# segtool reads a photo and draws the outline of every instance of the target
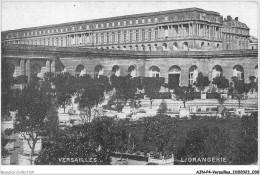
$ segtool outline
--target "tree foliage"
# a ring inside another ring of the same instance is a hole
[[[176,135],[176,125],[177,125],[176,121],[169,116],[165,115],[158,115],[148,120],[148,121],[145,125],[145,129],[143,141],[146,142],[151,142],[155,144],[157,148],[157,149],[161,156],[170,148],[172,148]]]
[[[183,103],[185,108],[186,102],[190,101],[194,99],[194,89],[190,87],[182,86],[184,87],[179,87],[175,89],[175,94],[177,98],[177,100],[181,100]]]
[[[98,118],[94,118],[90,123],[86,123],[83,125],[76,126],[63,131],[60,135],[60,137],[54,140],[54,142],[44,149],[40,154],[34,163],[41,165],[65,165],[80,165],[87,164],[91,165],[96,164],[110,164],[110,158],[111,154],[117,151],[123,152],[127,150],[127,145],[130,140],[129,135],[126,131],[124,125],[118,121],[116,121],[112,118],[104,117],[100,117]],[[69,162],[61,162],[59,158],[64,158],[62,157],[69,158],[83,158],[90,161],[86,162],[81,162],[77,161]]]
[[[199,88],[200,91],[203,91],[206,85],[207,86],[208,86],[210,82],[208,78],[209,77],[207,77],[202,74],[202,72],[199,72],[196,80],[194,83],[195,86]]]
[[[15,119],[16,123],[14,124],[14,128],[16,132],[20,132],[23,137],[28,143],[31,150],[31,155],[35,154],[34,153],[35,146],[37,142],[41,136],[46,135],[47,130],[51,123],[49,119],[53,117],[58,117],[52,115],[48,117],[49,110],[55,108],[55,105],[53,104],[52,95],[48,90],[50,90],[44,86],[40,86],[43,85],[41,82],[35,82],[31,81],[22,91],[17,100],[18,102],[18,110]]]
[[[64,109],[64,114],[65,112],[66,107],[72,103],[71,99],[75,92],[74,85],[74,77],[69,74],[71,73],[66,72],[64,73],[62,73],[56,76],[54,80],[55,90],[55,92],[57,100],[57,104]]]
[[[212,84],[216,84],[218,88],[223,89],[230,87],[229,86],[229,80],[225,78],[227,77],[224,76],[218,76],[214,78],[212,82]]]
[[[144,77],[142,81],[145,92],[145,94],[149,97],[151,105],[151,109],[152,107],[152,103],[155,98],[155,97],[159,92],[161,87],[164,83],[165,82],[165,78],[161,77]]]

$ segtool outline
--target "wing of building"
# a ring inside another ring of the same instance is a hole
[[[88,47],[102,49],[124,50],[143,51],[181,50],[224,50],[247,49],[249,41],[249,29],[246,24],[239,22],[237,17],[234,19],[230,16],[224,19],[218,12],[208,11],[196,8],[183,9],[139,14],[115,17],[82,21],[52,25],[28,28],[21,29],[2,32],[3,42],[7,44],[16,44],[39,45],[68,47]]]
[[[101,75],[109,76],[113,74],[117,76],[124,76],[129,74],[133,77],[137,76],[164,77],[166,82],[170,85],[184,86],[191,85],[195,82],[200,71],[212,81],[217,76],[224,76],[230,80],[232,76],[236,76],[240,80],[249,81],[248,77],[253,76],[258,77],[258,50],[252,50],[249,45],[253,40],[249,33],[249,29],[246,24],[239,22],[237,17],[232,19],[231,15],[224,19],[219,13],[196,8],[183,9],[157,12],[83,21],[13,30],[2,32],[3,43],[2,52],[2,60],[6,60],[12,68],[13,76],[27,75],[29,80],[32,75],[42,76],[46,72],[60,73],[65,70],[76,76],[80,76],[86,73],[95,77]]]

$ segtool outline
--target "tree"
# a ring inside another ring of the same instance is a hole
[[[145,125],[145,129],[143,141],[146,141],[151,142],[155,144],[160,155],[160,157],[161,159],[164,154],[164,152],[168,152],[166,151],[170,149],[168,148],[171,147],[175,139],[176,135],[176,130],[177,122],[169,116],[165,115],[160,115],[153,117],[146,122]]]
[[[201,127],[196,127],[188,131],[186,140],[185,141],[184,147],[178,151],[179,153],[177,157],[177,158],[192,157],[201,158],[222,157],[229,157],[232,148],[231,141],[229,133],[225,130],[221,130],[219,127],[215,127],[211,128],[207,126],[203,126]],[[194,162],[193,164],[215,164],[212,162],[197,162],[199,163]],[[217,162],[216,164],[222,164],[218,162]]]
[[[141,83],[141,77],[132,77],[129,75],[128,75],[124,77],[120,76],[118,77],[114,75],[113,74],[110,78],[111,84],[114,89],[113,93],[110,98],[108,102],[109,106],[116,105],[116,109],[120,111],[127,102],[128,100],[129,102],[130,107],[137,109],[136,108],[140,107],[140,101],[137,93],[137,89],[141,89],[142,88]]]
[[[241,124],[241,128],[239,133],[235,139],[234,140],[232,152],[232,156],[230,156],[232,160],[232,164],[237,165],[247,165],[255,163],[258,161],[258,114],[259,113],[255,112],[248,116],[242,116]]]
[[[94,80],[93,79],[89,79],[84,88],[84,90],[83,88],[76,102],[80,105],[78,106],[81,112],[83,113],[81,114],[83,122],[90,122],[92,115],[91,111],[93,107],[95,107],[103,101],[104,97],[104,87],[98,83]]]
[[[218,88],[223,89],[228,88],[229,87],[229,83],[228,78],[227,80],[225,76],[218,76],[214,78],[212,82],[212,84],[218,85],[217,86]]]
[[[165,115],[165,114],[167,111],[167,104],[163,98],[163,101],[161,103],[157,112],[159,115]]]
[[[177,100],[181,100],[183,102],[184,106],[185,109],[185,106],[186,102],[193,100],[194,96],[193,93],[193,89],[185,86],[181,87],[179,87],[175,89],[175,94],[177,98]]]
[[[1,111],[2,119],[8,116],[11,106],[10,107],[12,99],[13,91],[11,88],[14,83],[14,79],[12,75],[12,68],[6,61],[2,60],[1,63],[2,63],[1,68],[1,101],[2,99],[1,107]]]
[[[143,82],[143,86],[145,91],[145,94],[149,97],[150,101],[150,108],[152,108],[152,105],[153,101],[156,97],[156,96],[159,92],[161,87],[165,81],[165,78],[161,77],[144,77],[142,81]]]
[[[249,77],[250,83],[248,84],[249,90],[251,90],[252,93],[255,89],[257,92],[257,82],[255,82],[256,77],[255,76],[251,76]]]
[[[88,164],[86,165],[106,164],[110,164],[110,157],[114,152],[127,150],[128,140],[129,136],[121,122],[104,116],[104,117],[95,118],[89,123],[85,123],[84,125],[74,126],[65,130],[61,133],[60,138],[55,139],[53,143],[47,146],[45,150],[42,151],[36,160],[35,163],[39,165],[65,165],[63,164],[69,165]],[[69,161],[63,162],[61,158],[68,158],[68,157],[73,159],[73,161]],[[82,158],[88,162],[80,162],[78,158]]]
[[[71,99],[74,94],[73,83],[74,77],[71,76],[70,73],[66,72],[65,73],[59,74],[55,77],[54,83],[55,85],[55,92],[57,100],[57,104],[64,109],[64,114],[65,112],[66,107],[72,103]]]
[[[203,76],[202,72],[199,72],[198,76],[197,77],[196,82],[194,82],[194,85],[199,88],[200,91],[203,91],[206,85],[207,86],[208,86],[210,82],[208,78],[209,77]]]
[[[243,94],[245,91],[246,93],[248,89],[246,85],[243,80],[238,80],[238,78],[233,76],[234,77],[231,77],[232,80],[234,84],[234,89],[232,93],[233,96],[236,100],[237,98],[237,100],[239,104],[239,109],[241,106],[241,102],[243,98]]]
[[[51,94],[38,82],[30,82],[22,91],[18,99],[17,98],[18,104],[18,109],[17,113],[15,117],[15,121],[14,128],[16,132],[20,132],[23,137],[27,142],[31,150],[31,156],[35,155],[34,154],[35,146],[40,137],[46,134],[47,128],[50,124],[47,116],[49,110],[56,106],[52,102]],[[55,117],[54,115],[50,117]],[[32,165],[32,158],[31,163]]]

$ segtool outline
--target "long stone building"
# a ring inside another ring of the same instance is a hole
[[[143,51],[178,50],[225,50],[244,49],[248,48],[249,29],[246,24],[238,21],[238,16],[234,19],[230,16],[224,19],[219,13],[196,8],[188,8],[186,9],[174,10],[140,14],[131,15],[100,19],[74,22],[61,24],[21,29],[3,32],[2,36],[4,43],[15,44],[39,45],[69,47],[73,46],[78,47],[89,47],[101,49],[126,50]]]
[[[12,68],[14,76],[25,75],[30,78],[33,73],[42,76],[44,72],[52,72],[56,74],[62,71],[67,71],[76,76],[87,73],[94,77],[101,75],[109,76],[113,74],[119,76],[123,76],[129,74],[136,76],[165,77],[166,83],[184,86],[191,84],[195,81],[200,71],[212,81],[214,77],[223,75],[230,80],[233,75],[242,80],[249,81],[248,76],[254,76],[258,77],[258,50],[254,50],[248,49],[249,29],[244,23],[238,21],[238,18],[233,19],[229,16],[223,20],[223,18],[219,13],[195,8],[141,14],[69,23],[21,29],[2,32],[2,60],[6,60]]]

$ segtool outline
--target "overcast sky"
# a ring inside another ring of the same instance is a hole
[[[31,27],[68,22],[109,17],[150,12],[196,7],[207,10],[219,12],[224,17],[230,14],[233,18],[238,17],[240,21],[246,23],[250,29],[250,34],[257,37],[258,25],[257,21],[259,21],[257,13],[257,3],[252,1],[251,2],[235,1],[223,2],[225,1],[210,1],[206,2],[192,1],[186,1],[179,2],[175,1],[140,1],[130,2],[125,1],[121,2],[94,1],[82,2],[40,2],[2,2],[2,31],[22,28]]]

